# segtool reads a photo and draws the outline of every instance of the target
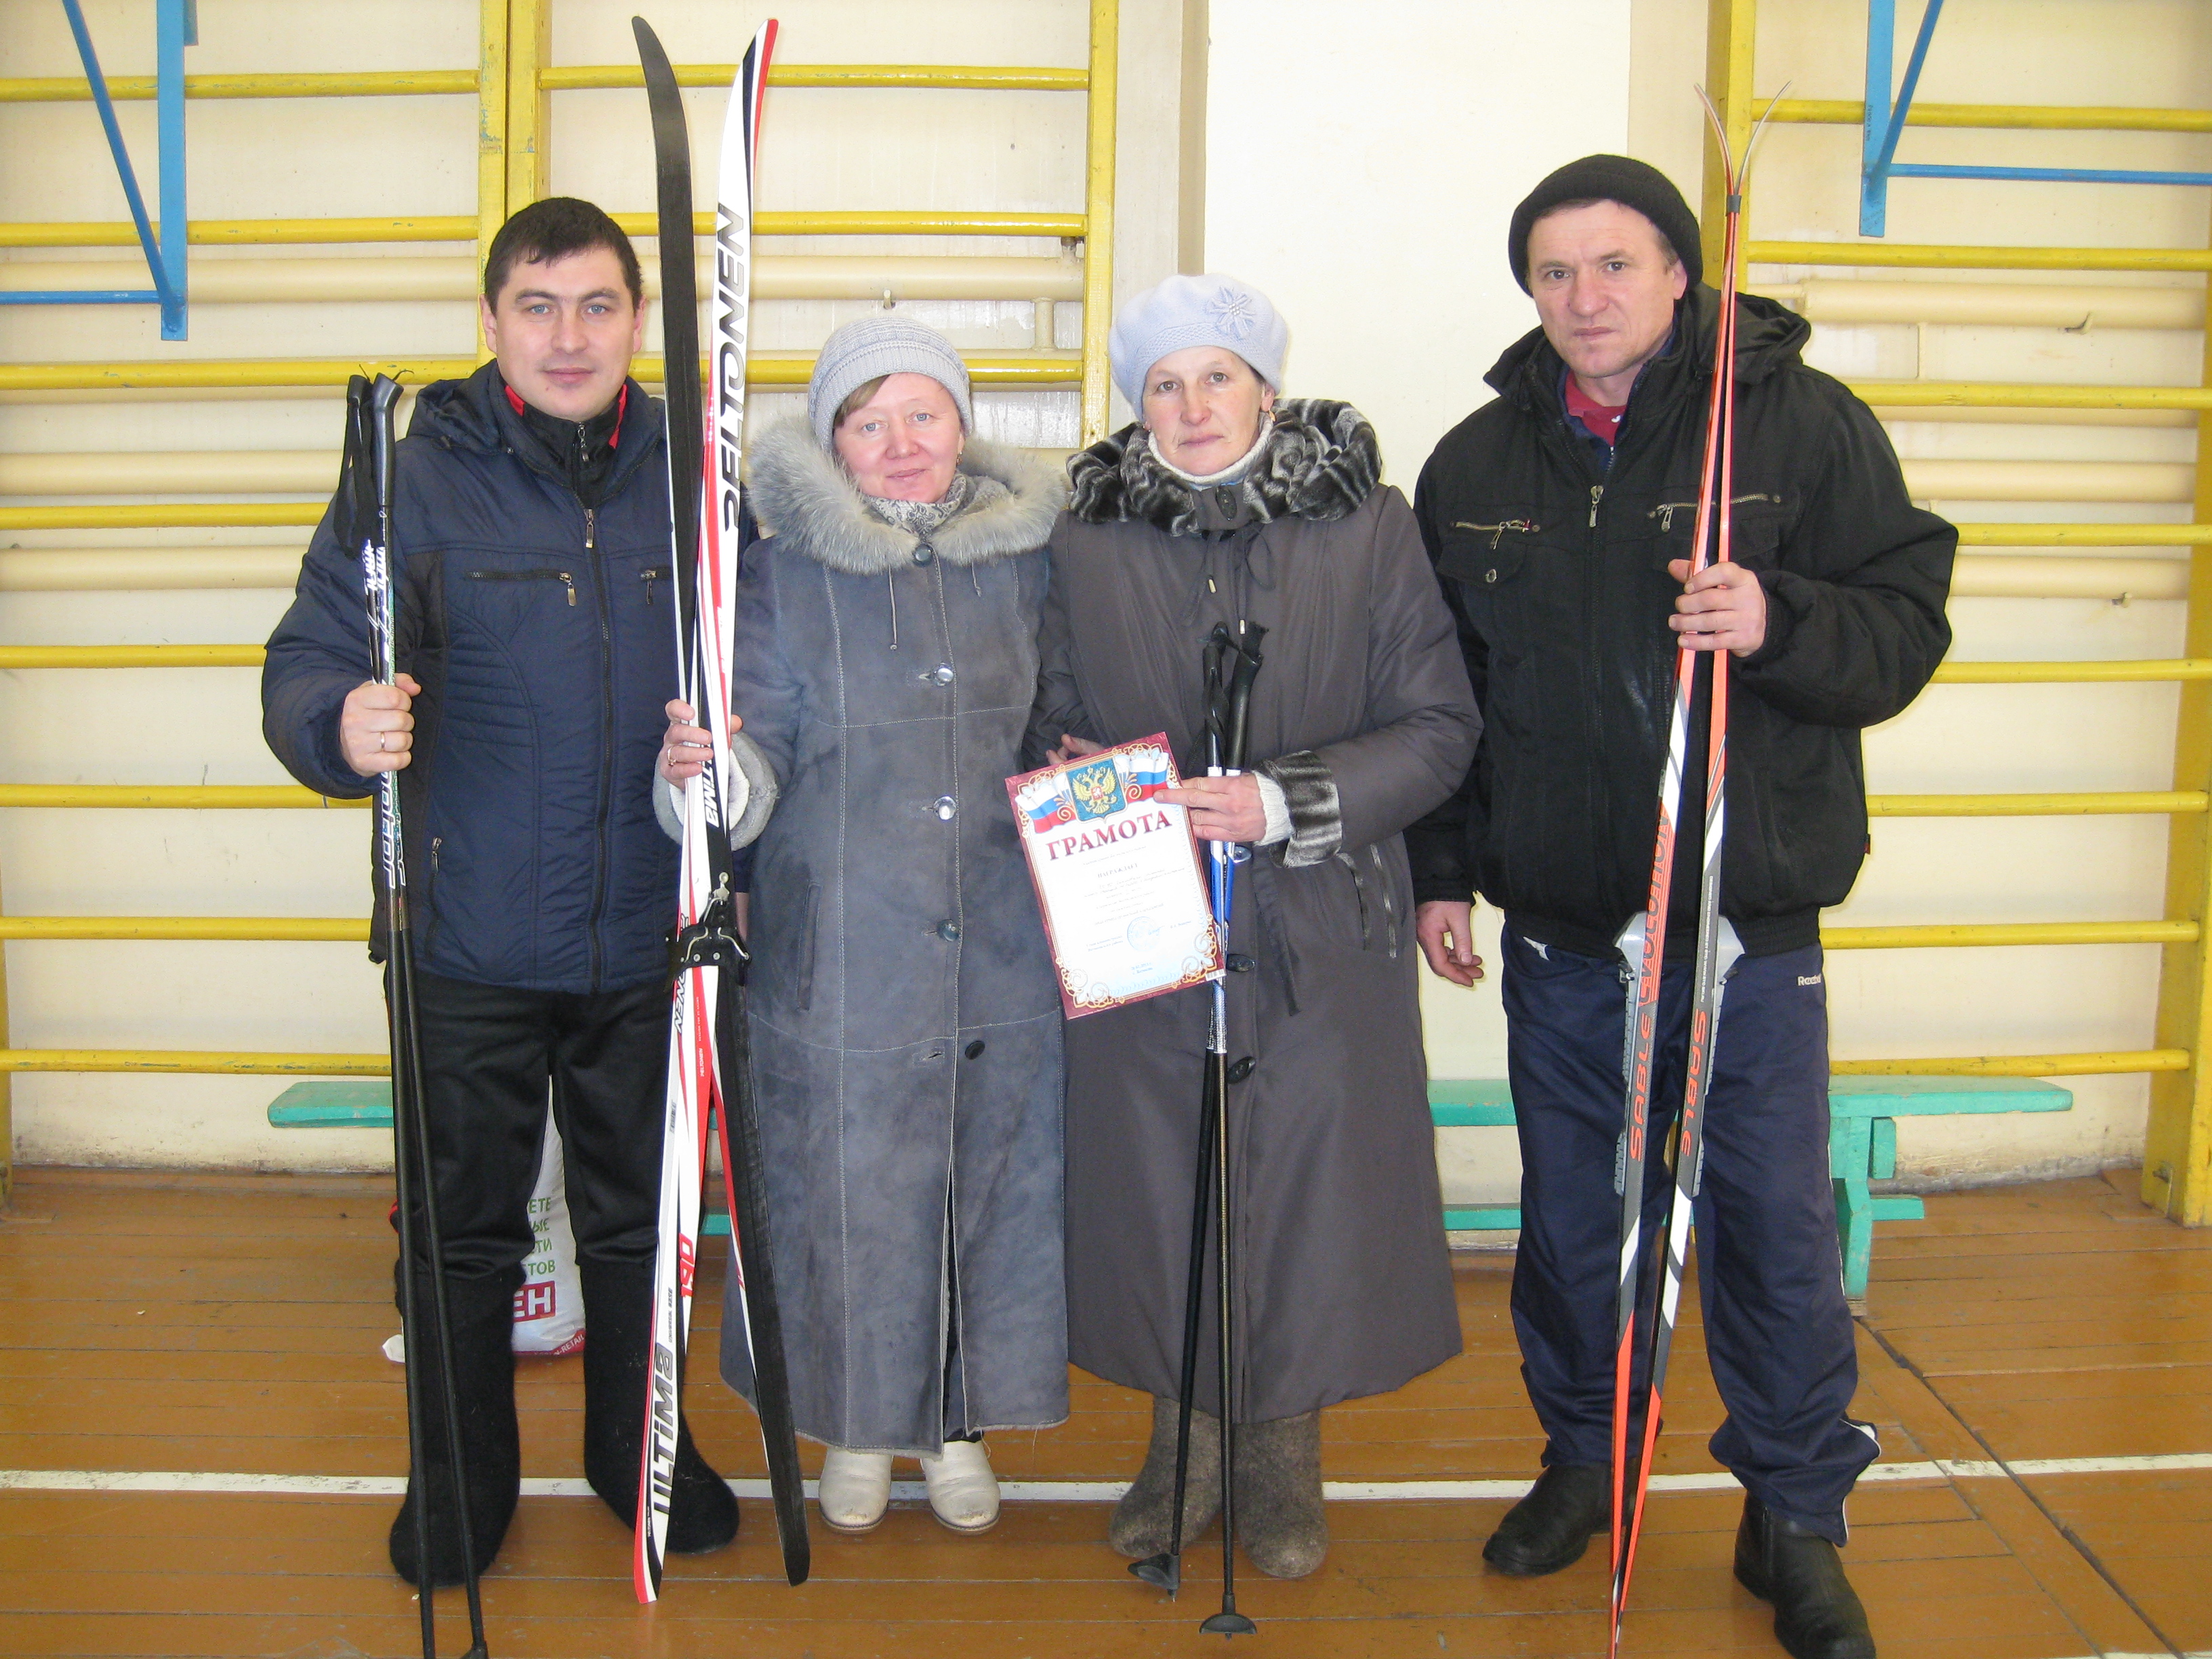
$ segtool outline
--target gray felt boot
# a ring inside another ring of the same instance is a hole
[[[1235,1449],[1236,1515],[1238,1540],[1260,1571],[1276,1578],[1300,1578],[1316,1570],[1326,1554],[1329,1537],[1323,1510],[1320,1451],[1320,1414],[1317,1411],[1294,1417],[1237,1425]]]
[[[1115,1510],[1109,1533],[1109,1546],[1126,1558],[1138,1560],[1168,1550],[1171,1538],[1179,1406],[1175,1400],[1154,1398],[1152,1436],[1144,1468]],[[1218,1515],[1220,1490],[1220,1442],[1218,1419],[1194,1409],[1183,1513],[1182,1543],[1187,1549]]]

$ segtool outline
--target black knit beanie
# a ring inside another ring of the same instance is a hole
[[[1698,221],[1675,185],[1662,173],[1645,162],[1621,155],[1597,154],[1570,162],[1545,178],[1513,212],[1509,234],[1509,257],[1516,279],[1525,291],[1529,290],[1528,241],[1536,221],[1566,203],[1611,200],[1638,211],[1651,222],[1686,268],[1692,286],[1702,280],[1702,258]]]

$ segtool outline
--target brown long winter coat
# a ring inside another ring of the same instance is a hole
[[[1249,756],[1285,787],[1294,833],[1241,867],[1231,937],[1230,1015],[1230,1054],[1255,1062],[1230,1094],[1238,1366],[1232,1394],[1238,1421],[1267,1420],[1394,1389],[1460,1351],[1426,1096],[1409,876],[1401,830],[1454,791],[1469,764],[1480,725],[1451,623],[1405,499],[1378,482],[1372,428],[1348,405],[1299,400],[1284,404],[1261,463],[1241,485],[1193,490],[1164,471],[1133,428],[1074,458],[1074,503],[1054,532],[1031,755],[1066,732],[1110,744],[1165,731],[1185,772],[1203,769],[1202,643],[1217,623],[1244,619],[1268,629],[1251,707]],[[1201,1074],[1212,993],[1202,987],[1070,1022],[1066,1123],[1068,1315],[1071,1359],[1096,1375],[1164,1397],[1177,1395]],[[1196,1403],[1216,1411],[1210,1269]]]

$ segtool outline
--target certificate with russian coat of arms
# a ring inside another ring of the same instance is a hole
[[[1222,973],[1221,949],[1200,872],[1197,846],[1184,808],[1158,798],[1180,781],[1164,733],[1009,780],[1006,784],[1054,953],[1066,1014],[1073,1018],[1212,980]]]

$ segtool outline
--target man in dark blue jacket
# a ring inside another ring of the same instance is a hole
[[[397,458],[393,534],[400,673],[395,688],[367,680],[370,653],[359,562],[326,515],[307,555],[295,602],[270,641],[263,687],[266,740],[295,778],[331,798],[367,796],[381,772],[400,771],[419,981],[425,1085],[477,1564],[489,1564],[514,1513],[520,1477],[509,1334],[549,1096],[562,1139],[586,1322],[584,1467],[593,1487],[625,1522],[634,1518],[644,1412],[669,1015],[667,935],[677,889],[676,851],[656,823],[650,790],[675,677],[664,412],[628,374],[644,329],[641,270],[626,235],[600,209],[574,198],[549,198],[516,213],[493,240],[485,268],[482,326],[495,359],[468,378],[423,387]],[[683,1434],[668,1548],[684,1553],[720,1548],[736,1534],[736,1501],[691,1445]],[[434,1583],[460,1582],[459,1542],[434,1395],[426,1457]],[[389,1545],[398,1573],[416,1583],[412,1480]]]
[[[1828,1046],[1819,912],[1847,896],[1868,846],[1860,729],[1898,714],[1923,687],[1950,642],[1944,610],[1956,530],[1910,502],[1896,458],[1873,414],[1843,386],[1801,362],[1804,320],[1757,296],[1738,301],[1733,562],[1690,571],[1720,295],[1700,283],[1698,222],[1665,176],[1631,158],[1598,155],[1559,168],[1516,210],[1508,252],[1543,325],[1509,349],[1488,378],[1499,394],[1442,440],[1421,475],[1415,510],[1453,611],[1485,721],[1474,766],[1460,795],[1409,834],[1421,947],[1440,976],[1472,984],[1468,899],[1476,890],[1503,910],[1508,1060],[1523,1161],[1522,1224],[1511,1300],[1526,1382],[1547,1439],[1542,1476],[1484,1548],[1492,1568],[1523,1577],[1562,1570],[1607,1525],[1620,1205],[1613,1186],[1623,1106],[1624,927],[1645,911],[1678,648],[1729,654],[1729,786],[1719,910],[1741,957],[1728,976],[1703,1127],[1703,1187],[1695,1213],[1707,1355],[1728,1415],[1710,1448],[1747,1488],[1735,1571],[1776,1609],[1776,1635],[1796,1659],[1873,1659],[1874,1640],[1840,1563],[1845,1496],[1878,1449],[1871,1429],[1848,1416],[1856,1381],[1853,1327],[1843,1293],[1828,1159]],[[1681,1099],[1703,844],[1706,691],[1697,692],[1672,878],[1649,1124],[1658,1146]],[[1643,1204],[1647,1226],[1667,1211],[1671,1176],[1651,1158]]]

